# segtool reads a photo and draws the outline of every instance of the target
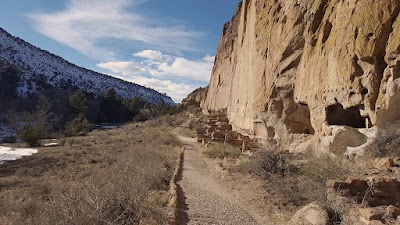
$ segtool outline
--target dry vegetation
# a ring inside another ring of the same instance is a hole
[[[400,123],[396,123],[386,127],[384,130],[380,130],[377,136],[374,141],[368,146],[367,153],[369,157],[374,158],[379,157],[396,156],[400,156]]]
[[[211,144],[201,152],[209,158],[216,159],[233,158],[235,159],[241,156],[242,154],[240,149],[229,145],[220,144],[216,143],[212,143],[214,144]]]
[[[350,175],[354,175],[359,174],[362,170],[350,162],[339,158],[332,158],[327,156],[317,157],[301,155],[295,155],[280,151],[279,147],[273,146],[264,146],[262,150],[250,156],[236,155],[237,151],[233,151],[231,147],[218,144],[205,149],[204,152],[208,157],[219,159],[219,164],[227,171],[231,174],[248,175],[252,176],[263,181],[263,190],[266,194],[264,203],[270,211],[270,223],[281,224],[287,222],[292,215],[299,209],[305,205],[316,201],[325,206],[331,214],[331,219],[333,224],[340,222],[340,218],[343,208],[333,199],[328,198],[326,186],[326,182],[331,179],[340,180],[346,179]]]
[[[168,133],[174,124],[180,123],[184,116],[178,116],[174,118],[166,118],[135,124],[130,124],[117,129],[105,131],[94,131],[85,137],[75,137],[66,139],[64,146],[40,149],[38,154],[0,165],[0,224],[69,224],[164,224],[166,220],[168,197],[168,185],[174,170],[181,143],[172,135]]]

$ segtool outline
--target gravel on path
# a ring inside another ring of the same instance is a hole
[[[191,225],[197,224],[201,225],[210,224],[239,225],[250,225],[257,224],[255,220],[247,212],[242,206],[238,197],[233,194],[223,183],[214,178],[212,170],[212,164],[208,162],[199,152],[200,146],[193,137],[191,138],[179,136],[179,133],[184,125],[183,123],[182,127],[176,129],[173,133],[177,134],[185,146],[183,166],[182,172],[177,183],[178,187],[178,217],[178,224],[182,225],[186,224]]]

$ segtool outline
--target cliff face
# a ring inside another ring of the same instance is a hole
[[[181,104],[185,106],[192,104],[201,104],[205,101],[208,90],[208,86],[206,87],[201,87],[195,90],[189,94],[186,98],[182,100]]]
[[[334,0],[244,0],[239,5],[235,15],[224,27],[219,46],[206,100],[201,107],[212,111],[226,109],[229,120],[236,130],[263,138],[284,137],[294,133],[328,135],[332,134],[332,125],[343,125],[358,128],[381,126],[400,118],[400,113],[395,107],[400,104],[400,43],[400,0],[350,0],[346,1]]]

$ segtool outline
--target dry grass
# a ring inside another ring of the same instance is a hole
[[[237,173],[252,174],[264,181],[264,190],[267,194],[266,200],[265,204],[272,210],[271,217],[271,221],[279,221],[282,223],[287,220],[300,208],[312,202],[318,202],[327,208],[331,215],[333,224],[339,221],[344,209],[339,203],[328,197],[326,186],[326,182],[331,179],[340,180],[345,180],[348,176],[358,174],[362,172],[362,168],[359,168],[350,162],[343,159],[326,156],[317,157],[308,155],[296,155],[280,153],[279,148],[275,146],[268,146],[261,151],[256,153],[249,157],[240,159],[228,168],[229,172]]]
[[[400,124],[398,123],[391,125],[387,126],[384,130],[380,130],[377,136],[374,141],[368,147],[366,152],[368,156],[374,158],[379,157],[396,156],[400,156],[400,130],[399,128]]]
[[[239,148],[228,145],[226,145],[218,143],[215,143],[211,144],[201,152],[209,158],[216,159],[233,158],[237,158],[241,156],[242,154],[240,149]]]
[[[63,147],[43,148],[36,154],[30,157],[0,165],[0,224],[69,224],[164,224],[167,216],[168,190],[169,181],[174,170],[177,154],[180,144],[176,138],[165,131],[169,128],[164,122],[160,122],[158,127],[145,124],[130,124],[115,130],[91,132],[89,136],[68,138]]]

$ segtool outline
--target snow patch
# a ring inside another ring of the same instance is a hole
[[[5,161],[10,161],[19,159],[23,157],[24,156],[29,156],[33,154],[38,152],[38,150],[37,149],[27,148],[15,148],[0,146],[0,164],[4,162]]]

